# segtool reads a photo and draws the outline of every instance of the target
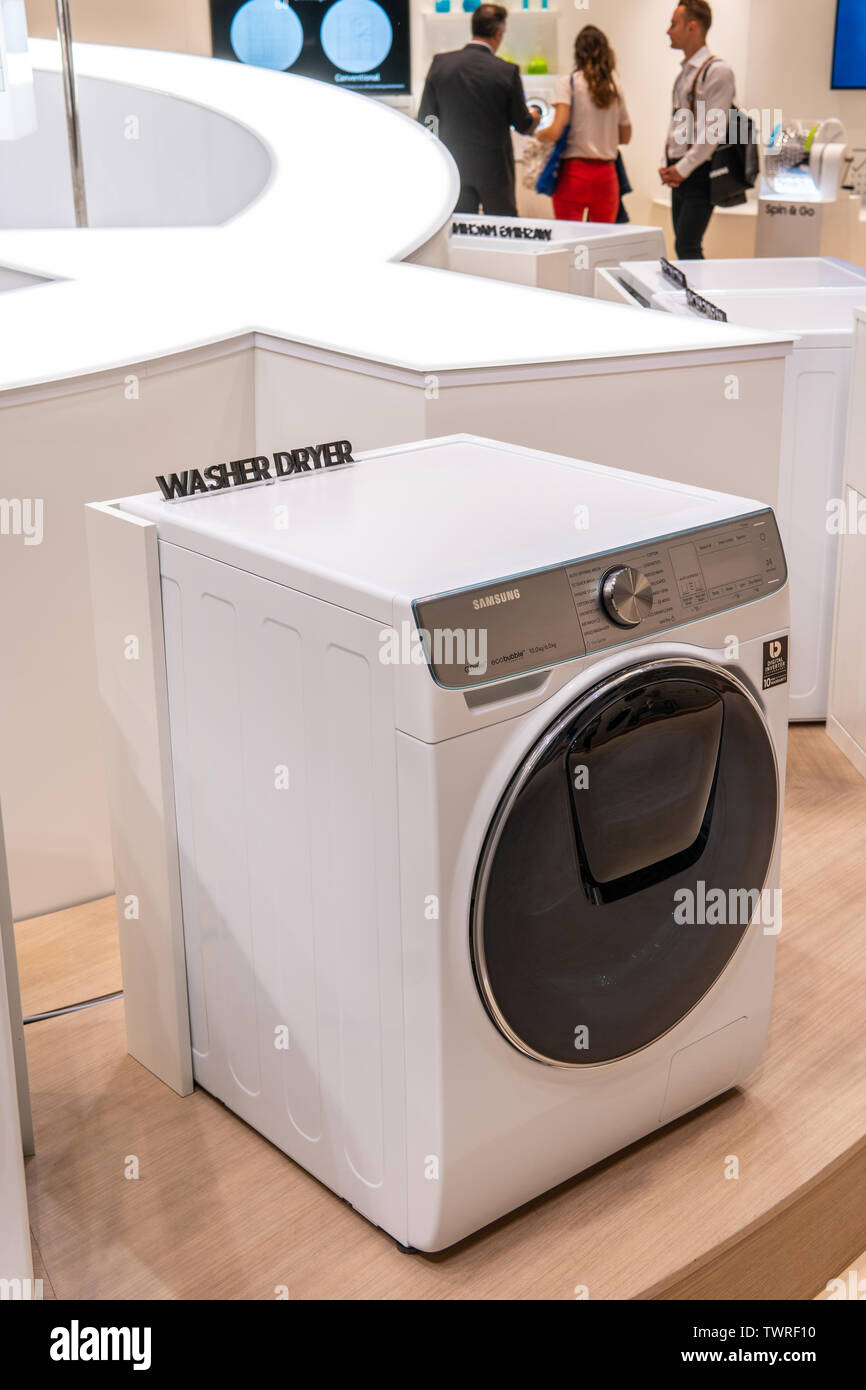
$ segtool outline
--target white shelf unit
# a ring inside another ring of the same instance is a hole
[[[527,65],[537,48],[544,55],[550,73],[557,72],[559,10],[535,8],[528,10],[509,9],[507,28],[500,55],[518,64],[525,79]],[[425,70],[434,55],[463,47],[471,39],[471,13],[464,11],[461,5],[454,9],[453,1],[450,13],[422,12]]]

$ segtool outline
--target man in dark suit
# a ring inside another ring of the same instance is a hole
[[[510,127],[525,135],[535,130],[539,117],[527,108],[518,66],[495,57],[504,35],[508,12],[502,5],[484,3],[472,15],[472,41],[461,50],[436,55],[428,73],[417,118],[435,132],[453,155],[460,174],[461,188],[454,212],[477,213],[481,204],[488,215],[517,216],[514,186],[514,161]]]

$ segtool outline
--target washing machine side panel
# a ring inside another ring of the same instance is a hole
[[[404,995],[406,1086],[407,1242],[420,1249],[432,1249],[441,1223],[443,1179],[443,1093],[442,1080],[443,1036],[452,1026],[449,1001],[442,990],[443,942],[444,934],[461,929],[449,916],[450,884],[443,870],[440,854],[441,831],[436,761],[431,746],[398,732],[397,740],[403,977]],[[466,800],[472,800],[471,767],[465,784]],[[457,810],[458,818],[466,815],[464,805]]]
[[[645,229],[646,236],[589,239],[586,246],[586,265],[578,253],[581,249],[579,241],[574,254],[569,289],[573,293],[589,297],[608,297],[598,294],[597,286],[599,282],[596,272],[601,269],[617,267],[625,258],[631,261],[657,261],[666,254],[663,231],[659,229]],[[626,302],[635,304],[629,295]]]
[[[373,1221],[400,1236],[405,1224],[402,1028],[395,764],[391,669],[380,662],[379,624],[180,548],[160,546],[188,981],[193,1021],[195,1079]]]
[[[528,286],[538,287],[538,257],[510,250],[491,251],[482,245],[459,245],[452,239],[449,248],[449,267],[451,271]]]
[[[401,735],[400,767],[413,767],[413,782],[436,802],[435,828],[404,819],[401,799],[401,851],[405,865],[412,863],[412,838],[436,845],[435,865],[416,851],[420,867],[403,898],[418,897],[429,877],[446,886],[440,898],[439,947],[429,938],[416,968],[406,973],[407,1087],[409,1114],[409,1240],[420,1249],[442,1249],[665,1124],[681,1096],[688,1111],[751,1073],[763,1050],[769,1017],[776,938],[756,923],[720,979],[700,1003],[663,1038],[629,1058],[579,1071],[544,1066],[520,1053],[502,1036],[485,1010],[473,974],[470,946],[471,896],[486,831],[506,785],[544,729],[590,684],[624,663],[622,651],[614,660],[585,664],[570,684],[533,711],[431,746]],[[713,661],[746,679],[759,692],[764,637],[742,643],[736,662],[723,653],[665,643],[628,654],[635,659],[684,655]],[[674,1069],[675,1089],[668,1086],[673,1058],[736,1022],[737,1057],[728,1068],[706,1051],[700,1062],[707,1078],[705,1093],[696,1092],[682,1058]],[[760,698],[775,741],[783,779],[788,690],[781,686]],[[436,1078],[438,1132],[428,1148],[423,1092]],[[434,1202],[418,1159],[433,1151],[439,1160]],[[412,1022],[419,996],[425,1000],[427,1025],[412,1038]],[[762,606],[766,612],[784,615],[785,601],[782,596]],[[438,970],[435,998],[424,994],[434,963]],[[778,886],[778,841],[767,887]]]

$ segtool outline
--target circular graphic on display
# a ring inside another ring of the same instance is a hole
[[[283,71],[292,66],[300,55],[303,44],[303,28],[297,15],[284,0],[250,0],[237,11],[230,28],[230,40],[233,51],[242,63]]]
[[[345,72],[365,73],[379,66],[389,54],[393,39],[393,28],[388,15],[375,0],[338,0],[327,12],[322,22],[320,36],[323,50],[333,66]]]

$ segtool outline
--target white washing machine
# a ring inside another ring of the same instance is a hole
[[[822,291],[826,289],[855,289],[866,284],[866,270],[849,262],[829,257],[805,257],[769,259],[726,259],[695,261],[673,261],[673,266],[685,274],[692,289],[709,299],[718,291]],[[663,274],[660,265],[640,257],[613,267],[602,267],[596,272],[595,297],[628,304],[638,303],[650,308],[655,294],[677,292],[670,279]]]
[[[855,311],[866,306],[866,270],[843,261],[826,258],[797,259],[676,262],[675,266],[686,274],[689,286],[727,314],[729,322],[743,327],[796,334],[798,339],[787,365],[777,511],[790,567],[793,639],[791,690],[791,719],[820,720],[826,719],[839,537],[827,526],[829,504],[841,495]],[[596,296],[697,318],[702,316],[689,307],[684,290],[674,289],[657,264],[640,262],[596,273]],[[698,460],[696,479],[702,481]]]
[[[592,297],[595,292],[595,274],[600,267],[618,267],[622,261],[634,262],[644,259],[656,265],[665,248],[662,229],[634,224],[578,223],[542,217],[514,218],[453,214],[448,249],[448,268],[456,271]]]
[[[787,719],[787,592],[784,554],[772,512],[763,504],[466,436],[377,451],[341,469],[169,503],[155,493],[99,507],[126,585],[149,526],[158,536],[176,830],[195,1080],[404,1246],[438,1251],[745,1079],[762,1053],[771,1008]],[[122,851],[153,834],[154,796],[144,794],[141,743],[125,741],[112,719],[113,752],[133,769],[111,811]],[[116,606],[111,626],[96,621],[103,691],[119,678],[121,705],[134,697],[129,680],[161,684],[122,658],[128,612]],[[161,966],[153,950],[147,969],[129,973],[127,1008],[137,1007]],[[96,592],[113,581],[97,540],[91,555]],[[153,1029],[164,1028],[168,1009],[152,1001]],[[135,892],[135,866],[117,893]]]

